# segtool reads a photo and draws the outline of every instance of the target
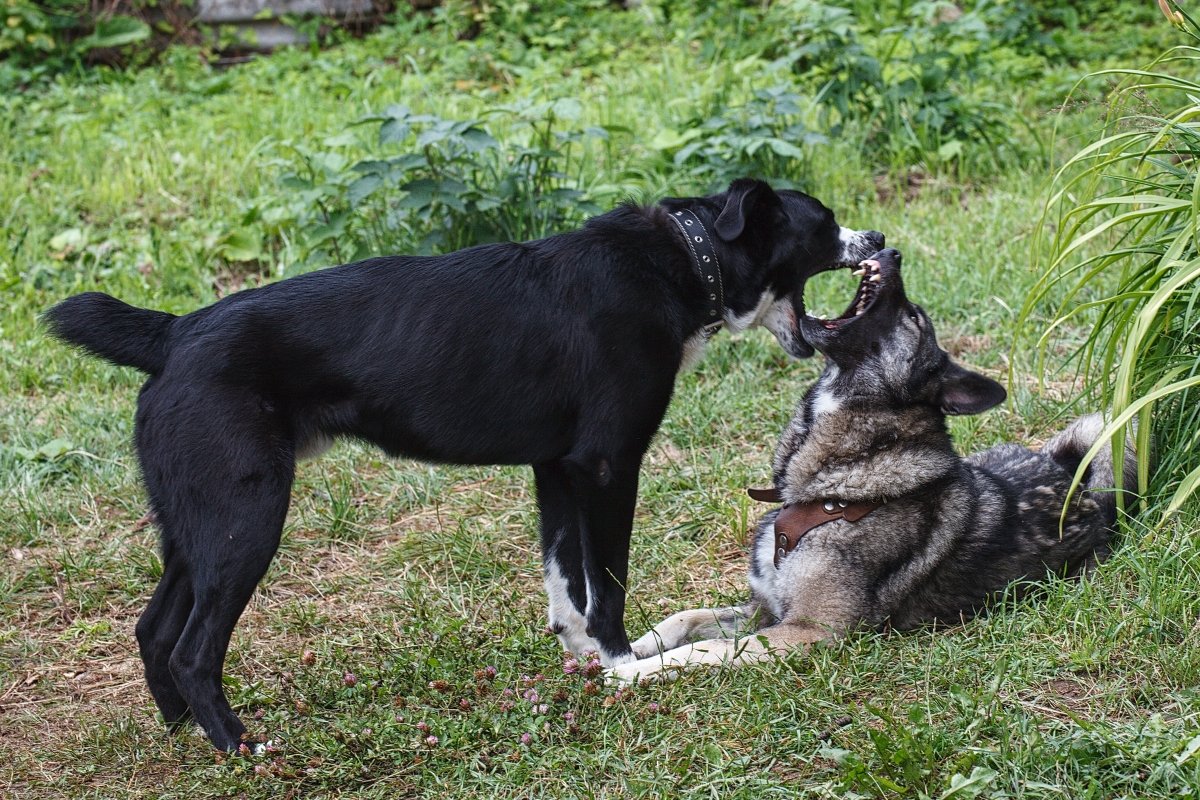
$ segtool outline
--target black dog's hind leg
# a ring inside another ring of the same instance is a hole
[[[587,634],[587,592],[580,531],[581,511],[573,493],[567,467],[559,462],[534,465],[540,517],[545,588],[547,593],[549,626],[565,649],[579,655],[591,651],[599,651],[599,643]]]
[[[137,622],[136,635],[148,686],[166,724],[174,731],[188,718],[189,706],[179,691],[170,672],[169,659],[191,612],[193,601],[192,587],[184,565],[166,542],[163,553],[164,571],[148,607]]]
[[[206,543],[207,553],[193,553],[193,565],[198,560],[205,565],[193,572],[192,580],[194,605],[170,659],[170,669],[195,718],[217,748],[229,750],[237,748],[246,729],[231,708],[222,688],[222,674],[231,633],[278,548],[289,497],[291,474],[270,476],[261,480],[257,492],[235,491],[217,508],[210,508],[204,523],[206,529],[195,541]]]
[[[137,443],[143,474],[163,535],[164,577],[139,627],[149,683],[167,723],[177,723],[188,709],[217,748],[236,749],[245,730],[222,691],[222,669],[232,631],[279,545],[294,472],[294,449],[285,423],[270,406],[249,393],[238,394],[210,387],[182,389],[152,381],[142,390],[137,421]],[[167,650],[166,666],[176,691],[169,691],[162,665]]]

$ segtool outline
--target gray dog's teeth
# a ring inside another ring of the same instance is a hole
[[[865,268],[852,271],[852,275],[857,276],[864,276],[866,272]]]
[[[881,275],[877,274],[873,274],[869,279],[872,283],[877,283],[882,280]]]

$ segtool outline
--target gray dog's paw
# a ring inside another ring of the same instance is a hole
[[[651,658],[645,659],[606,669],[604,675],[606,683],[618,686],[635,686],[641,684],[668,682],[678,677],[679,669],[665,667],[657,657],[657,651]]]

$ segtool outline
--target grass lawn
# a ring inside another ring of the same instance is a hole
[[[75,75],[0,97],[0,289],[0,797],[369,797],[1190,797],[1200,793],[1199,581],[1195,507],[1161,530],[1131,522],[1115,555],[1086,581],[1050,581],[1042,594],[956,628],[902,635],[862,634],[770,665],[689,674],[676,683],[619,690],[565,671],[555,638],[546,632],[531,471],[524,468],[428,467],[346,442],[299,469],[281,551],[236,631],[226,666],[228,694],[250,729],[279,745],[268,758],[216,755],[200,735],[165,736],[142,678],[132,630],[161,570],[130,443],[139,375],[83,358],[46,338],[35,317],[59,298],[91,288],[176,313],[194,309],[232,291],[318,266],[328,254],[308,214],[354,162],[376,152],[375,126],[350,124],[393,104],[449,119],[483,119],[498,139],[527,135],[528,126],[496,109],[522,102],[579,101],[560,109],[573,127],[608,131],[578,145],[572,181],[599,204],[708,190],[714,173],[675,159],[679,136],[785,80],[762,45],[772,38],[753,9],[685,21],[651,4],[640,12],[590,8],[580,20],[537,18],[537,36],[457,40],[451,28],[404,23],[320,53],[293,51],[218,71],[183,49],[138,72]],[[835,209],[844,225],[882,230],[905,255],[907,290],[933,317],[943,345],[963,362],[1012,383],[1008,405],[952,425],[964,453],[1003,441],[1040,442],[1088,403],[1074,403],[1080,368],[1068,356],[1087,331],[1071,326],[1055,336],[1049,373],[1034,374],[1030,354],[1041,328],[1013,329],[1038,270],[1031,257],[1053,164],[1094,137],[1104,114],[1099,81],[1086,84],[1065,112],[1059,104],[1088,66],[1133,57],[1171,29],[1143,21],[1084,60],[1017,66],[983,90],[1011,116],[1013,142],[990,168],[901,169],[864,158],[853,129],[806,148],[804,159],[768,161]],[[742,490],[767,480],[775,439],[820,364],[789,361],[766,332],[718,336],[702,363],[682,378],[643,473],[631,560],[629,631],[635,635],[677,609],[735,602],[745,597],[746,539],[759,512]],[[830,312],[849,302],[853,279],[839,273],[812,282],[814,304]],[[419,232],[368,237],[350,223],[340,247],[420,248]],[[280,180],[316,163],[327,181]]]

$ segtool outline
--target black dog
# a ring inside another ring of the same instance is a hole
[[[46,313],[53,334],[109,360],[150,374],[139,395],[135,439],[145,484],[161,531],[164,574],[136,630],[148,684],[165,719],[173,728],[191,713],[218,748],[237,748],[245,731],[222,692],[222,668],[232,630],[279,545],[297,458],[315,454],[339,435],[373,442],[389,453],[439,462],[534,465],[552,627],[571,651],[597,650],[610,666],[633,658],[623,623],[628,552],[641,460],[667,409],[678,369],[721,323],[733,330],[766,325],[795,358],[813,353],[796,328],[805,280],[820,270],[853,265],[883,245],[882,234],[841,229],[828,209],[804,193],[775,191],[760,181],[738,180],[724,193],[704,198],[670,199],[651,207],[623,206],[587,222],[582,229],[538,241],[480,246],[438,257],[388,257],[335,267],[233,295],[184,317],[132,307],[99,292],[71,297]]]

